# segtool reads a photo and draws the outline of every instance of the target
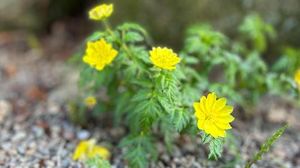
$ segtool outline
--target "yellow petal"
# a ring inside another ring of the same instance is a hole
[[[219,128],[212,122],[211,121],[207,122],[207,124],[206,129],[209,134],[215,138],[220,137],[224,137],[225,135],[225,130]]]
[[[212,112],[214,103],[216,102],[216,97],[215,93],[211,93],[209,94],[208,95],[206,101],[206,106],[205,106],[208,111]]]
[[[176,53],[174,53],[172,49],[169,49],[165,47],[164,48],[158,47],[153,47],[151,51],[149,51],[150,59],[151,62],[157,67],[162,68],[160,69],[172,70],[176,69],[176,64],[180,62],[180,58],[178,57]]]
[[[205,120],[203,120],[199,119],[197,123],[197,127],[201,130],[205,130],[204,124],[205,126]]]
[[[93,139],[89,140],[85,140],[80,142],[77,146],[73,154],[73,160],[83,160],[87,158],[87,155],[90,149],[91,150],[94,146],[96,141]]]
[[[229,123],[233,121],[234,119],[234,117],[230,115],[226,116],[216,117],[216,121],[218,121],[224,123]]]
[[[228,123],[224,123],[217,120],[217,121],[214,122],[217,127],[221,129],[228,130],[226,129],[231,129],[232,128],[230,124]]]
[[[87,45],[86,52],[83,58],[83,62],[87,63],[88,64],[92,67],[95,68],[100,71],[103,70],[104,67],[109,64],[114,60],[118,53],[115,49],[113,49],[111,44],[107,43],[104,39],[100,39],[100,40],[93,42],[88,42]]]
[[[221,98],[217,100],[216,101],[214,105],[214,111],[216,111],[217,112],[225,107],[227,101],[226,98]]]
[[[209,113],[207,108],[206,107],[205,103],[206,105],[206,100],[207,100],[205,96],[202,96],[200,100],[200,110],[206,114]]]
[[[227,106],[223,107],[219,112],[218,110],[218,114],[219,116],[231,114],[233,111],[233,107],[231,106]]]
[[[97,156],[97,155],[105,159],[109,159],[111,154],[110,153],[108,149],[104,147],[100,146],[96,145],[98,146],[95,146],[90,150],[88,154],[88,158],[92,158]]]

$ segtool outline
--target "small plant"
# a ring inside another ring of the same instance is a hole
[[[233,42],[223,34],[213,30],[209,25],[196,25],[188,29],[184,46],[182,50],[177,52],[168,47],[152,46],[148,33],[139,24],[125,23],[117,26],[113,29],[108,22],[108,18],[113,12],[113,5],[104,4],[93,8],[89,13],[90,19],[99,21],[103,24],[104,30],[95,32],[85,40],[87,44],[83,57],[75,57],[85,63],[81,65],[81,71],[79,85],[84,94],[84,103],[79,103],[80,107],[84,107],[99,116],[103,112],[113,117],[114,125],[123,124],[129,129],[128,135],[121,140],[120,145],[124,150],[124,157],[128,160],[130,167],[147,167],[149,158],[157,159],[158,154],[155,148],[155,143],[158,139],[156,135],[162,135],[167,148],[171,151],[175,134],[188,134],[195,137],[200,133],[203,144],[207,144],[210,152],[208,158],[217,160],[222,154],[224,141],[228,130],[232,128],[230,124],[235,118],[230,114],[234,111],[233,106],[227,105],[227,98],[217,98],[217,95],[227,97],[229,104],[235,103],[245,106],[256,103],[262,95],[274,88],[272,77],[267,83],[266,78],[275,73],[270,73],[267,65],[263,60],[260,55],[266,46],[266,36],[274,33],[272,28],[254,16],[254,24],[248,17],[245,26],[240,27],[243,33],[250,34],[250,40],[256,40],[256,35],[260,38],[259,42],[253,41],[255,49],[250,49],[242,42]],[[220,75],[213,74],[219,68]],[[214,80],[212,76],[220,76]],[[277,83],[281,89],[282,83]],[[97,163],[97,159],[90,162]],[[231,43],[236,44],[231,47]]]
[[[262,159],[263,154],[267,153],[272,145],[277,141],[284,132],[287,129],[288,125],[286,125],[284,126],[279,129],[270,137],[266,140],[264,144],[263,143],[260,149],[251,159],[246,165],[245,168],[250,168],[251,166],[252,165],[258,161]]]
[[[88,168],[111,168],[111,166],[108,160],[104,159],[101,157],[97,155],[97,156],[91,158],[86,161],[86,164]]]

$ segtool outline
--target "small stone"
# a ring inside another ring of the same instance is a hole
[[[85,130],[82,130],[77,133],[77,138],[81,140],[86,139],[88,139],[90,137],[90,133],[89,132]]]
[[[22,155],[24,155],[26,150],[27,149],[23,146],[18,146],[17,149],[18,153]]]
[[[55,163],[53,161],[49,160],[48,160],[44,163],[48,166],[46,167],[55,167]]]
[[[167,154],[163,154],[161,157],[162,161],[166,162],[167,164],[170,160],[170,156]]]
[[[67,159],[64,159],[61,164],[63,168],[65,168],[69,167],[70,163],[71,162]]]
[[[8,151],[12,148],[12,144],[8,142],[7,143],[3,143],[1,146],[1,147],[4,151]]]
[[[6,160],[5,161],[6,156],[5,158],[5,152],[0,150],[0,165],[1,165],[5,164]]]
[[[44,130],[42,128],[35,126],[33,126],[32,129],[32,131],[36,137],[42,137],[44,134]]]
[[[31,148],[27,150],[26,153],[27,156],[31,156],[35,154],[36,153],[36,149],[35,148]]]
[[[26,138],[26,133],[24,132],[18,132],[12,137],[12,141],[17,142],[15,141],[19,141],[25,138]]]
[[[63,135],[64,139],[69,140],[73,140],[75,137],[74,133],[72,131],[66,130],[63,132]]]
[[[12,108],[11,104],[7,101],[3,100],[0,99],[0,123],[2,123],[7,115],[11,112]]]

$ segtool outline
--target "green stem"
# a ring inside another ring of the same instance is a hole
[[[112,35],[110,36],[114,36],[114,34],[110,25],[109,22],[108,22],[105,20],[102,21],[102,22],[105,28],[109,33],[110,34]]]
[[[134,55],[131,51],[126,44],[127,43],[121,42],[120,43],[121,48],[123,48],[125,52],[126,52],[129,57],[129,59],[133,61],[136,65],[139,65],[138,61],[135,59]],[[111,26],[110,26],[109,22],[106,21],[106,20],[102,20],[104,21],[102,22],[106,30],[110,35],[114,37],[115,35],[112,30]]]

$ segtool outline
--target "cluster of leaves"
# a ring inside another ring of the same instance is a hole
[[[106,31],[93,33],[87,40],[94,41],[103,38],[112,45],[119,53],[113,63],[100,72],[86,65],[82,65],[81,77],[78,85],[83,89],[85,94],[98,95],[104,100],[100,100],[94,110],[96,113],[108,111],[113,112],[114,123],[117,125],[121,123],[127,125],[131,133],[121,141],[120,145],[126,149],[125,156],[129,161],[132,167],[147,167],[149,153],[154,159],[157,154],[154,146],[155,138],[154,134],[158,132],[163,132],[165,141],[169,144],[170,150],[172,138],[175,132],[180,132],[188,127],[195,127],[193,117],[193,111],[190,104],[196,99],[181,94],[183,82],[188,75],[183,68],[177,68],[174,73],[170,71],[164,71],[154,67],[150,62],[148,53],[151,40],[144,29],[137,24],[125,23],[113,30],[109,28]]]
[[[290,56],[274,65],[272,72],[261,56],[267,45],[268,36],[274,36],[274,30],[269,24],[265,23],[256,15],[247,18],[240,28],[244,41],[232,41],[220,32],[214,31],[209,25],[195,25],[187,30],[184,47],[179,53],[181,61],[173,72],[163,71],[153,66],[149,59],[149,51],[151,44],[151,40],[147,33],[141,26],[131,23],[125,23],[112,30],[106,23],[106,30],[97,32],[88,37],[86,41],[93,41],[103,38],[115,48],[119,54],[111,65],[107,66],[100,72],[84,64],[80,65],[82,69],[79,82],[80,87],[85,95],[95,95],[100,98],[97,105],[93,111],[97,117],[100,112],[111,112],[115,125],[122,124],[127,126],[130,134],[121,141],[120,146],[124,147],[125,156],[132,167],[147,167],[149,157],[157,158],[157,152],[154,146],[157,139],[156,133],[162,135],[167,147],[171,152],[174,136],[178,133],[189,133],[196,136],[197,130],[192,103],[208,91],[213,91],[220,95],[228,97],[230,101],[244,106],[257,102],[261,96],[271,91],[278,94],[287,93],[286,91],[295,90],[292,79],[282,68],[285,63],[297,58]],[[224,138],[215,139],[208,135],[202,134],[202,141],[209,144],[209,158],[219,158],[223,149]],[[252,45],[248,47],[245,41],[250,41]]]
[[[99,156],[97,156],[92,158],[91,158],[86,161],[86,163],[87,167],[92,168],[111,168],[111,166],[108,160],[105,159]]]
[[[199,25],[193,26],[187,30],[185,44],[184,48],[181,53],[184,57],[186,64],[193,65],[192,76],[198,91],[213,90],[220,94],[225,96],[234,102],[244,107],[248,107],[257,103],[263,95],[268,93],[276,95],[290,95],[296,98],[299,96],[295,82],[293,79],[295,73],[300,64],[300,57],[298,49],[288,48],[284,50],[284,56],[281,56],[279,60],[275,62],[273,66],[267,64],[263,56],[268,44],[268,40],[272,40],[276,37],[276,33],[273,27],[269,24],[264,22],[258,15],[254,14],[245,18],[239,28],[240,34],[237,40],[231,40],[219,32],[215,31],[208,25]],[[211,78],[212,75],[216,78]]]

